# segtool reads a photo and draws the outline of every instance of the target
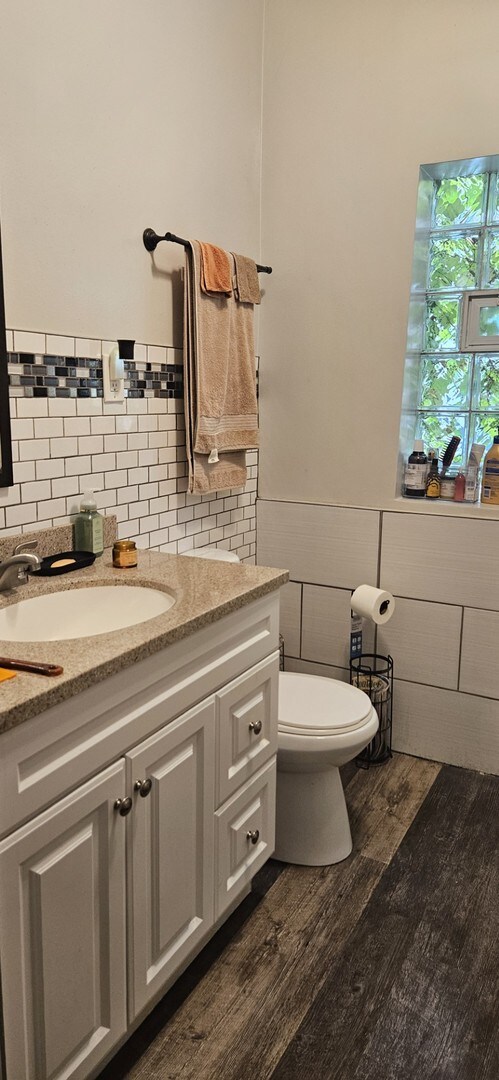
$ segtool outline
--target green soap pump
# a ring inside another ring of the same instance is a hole
[[[91,552],[98,556],[103,554],[104,546],[104,518],[97,510],[97,506],[93,492],[85,492],[80,504],[80,510],[75,519],[75,550]]]

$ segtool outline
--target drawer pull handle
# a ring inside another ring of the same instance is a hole
[[[130,796],[125,798],[117,798],[114,804],[114,807],[123,818],[128,815],[132,809],[133,802]]]
[[[148,796],[151,790],[152,786],[152,780],[148,778],[144,780],[137,780],[134,785],[134,789],[139,792],[140,796],[144,798]]]
[[[258,829],[254,830],[249,830],[246,835],[248,840],[250,840],[253,845],[256,845],[258,842],[260,834]]]
[[[262,720],[257,720],[259,721],[249,723],[249,730],[253,732],[254,735],[259,735],[262,729]]]

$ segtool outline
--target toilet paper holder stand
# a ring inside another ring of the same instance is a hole
[[[379,725],[377,733],[368,745],[355,760],[356,766],[364,768],[383,764],[392,757],[392,717],[393,695],[393,657],[370,653],[363,653],[350,658],[350,683],[362,690],[368,695],[378,715]]]

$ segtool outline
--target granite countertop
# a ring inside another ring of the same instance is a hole
[[[46,593],[91,586],[105,585],[150,586],[176,595],[176,603],[165,613],[126,629],[76,639],[45,642],[8,642],[0,639],[0,655],[4,657],[60,664],[65,670],[60,678],[17,673],[16,678],[0,682],[0,734],[110,676],[278,588],[288,580],[288,571],[198,558],[190,558],[139,550],[137,568],[117,569],[113,567],[110,548],[89,568],[53,577],[32,577],[29,583],[10,593],[0,593],[0,610],[10,604]]]

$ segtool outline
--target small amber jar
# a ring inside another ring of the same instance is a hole
[[[135,541],[128,539],[123,539],[115,542],[113,546],[113,566],[118,568],[137,567],[137,551]]]

